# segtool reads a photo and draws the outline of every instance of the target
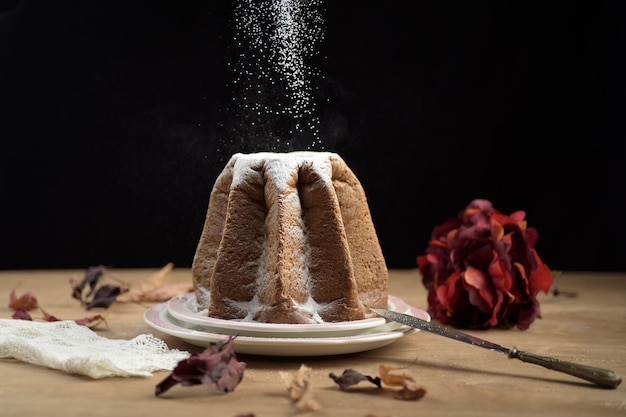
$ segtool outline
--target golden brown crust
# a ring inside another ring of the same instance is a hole
[[[234,160],[231,160],[224,169],[217,179],[211,193],[206,217],[202,233],[197,247],[192,266],[192,274],[196,295],[198,305],[206,306],[208,304],[207,291],[210,286],[211,277],[213,274],[218,249],[222,240],[230,190],[233,177],[233,170]]]
[[[367,307],[387,307],[387,270],[369,212],[362,187],[354,174],[336,153],[308,153],[234,155],[218,178],[211,194],[205,225],[194,259],[192,270],[199,309],[208,308],[208,316],[225,319],[252,319],[264,322],[297,323],[357,320],[367,316]],[[210,289],[210,302],[206,296],[206,289]]]
[[[358,288],[361,302],[368,307],[375,308],[386,308],[388,300],[388,272],[372,219],[364,190],[355,175],[340,157],[333,155],[331,159],[333,168],[333,186],[339,201],[341,215],[346,233]]]

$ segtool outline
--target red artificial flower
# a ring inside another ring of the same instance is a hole
[[[475,199],[455,218],[451,218],[441,225],[434,228],[425,254],[417,257],[417,265],[423,278],[423,283],[428,291],[428,312],[435,319],[450,326],[474,329],[486,329],[497,327],[527,329],[539,315],[540,309],[536,296],[541,291],[548,293],[553,281],[552,272],[541,260],[534,248],[539,235],[534,228],[527,227],[524,211],[517,211],[509,215],[502,214],[487,200]]]

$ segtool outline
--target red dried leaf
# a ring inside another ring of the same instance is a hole
[[[101,322],[104,322],[106,326],[107,325],[108,325],[104,316],[98,314],[93,316],[82,318],[84,319],[78,319],[74,320],[77,324],[82,325],[92,325],[89,327],[94,327]]]
[[[32,321],[32,318],[30,314],[25,310],[16,310],[12,315],[11,317],[14,319],[21,320],[25,320]]]
[[[227,341],[221,344],[211,344],[202,354],[192,354],[189,358],[182,360],[177,364],[172,373],[157,385],[155,391],[155,395],[159,396],[177,384],[188,386],[203,384],[210,384],[215,383],[217,388],[221,391],[226,393],[234,390],[242,379],[246,364],[242,362],[237,361],[233,347],[235,336],[231,336]]]
[[[44,320],[48,322],[52,322],[61,321],[58,318],[48,313],[42,308],[40,308],[41,313],[42,312]]]
[[[29,291],[18,298],[14,289],[10,294],[9,308],[13,309],[12,319],[33,321],[32,317],[28,311],[37,308],[41,311],[43,320],[49,322],[54,322],[62,320],[44,310],[39,304],[33,291]],[[103,316],[99,315],[95,315],[90,317],[74,320],[78,325],[92,325],[92,327],[102,322],[107,323]],[[114,291],[110,289],[102,291],[101,297],[99,302],[103,303],[109,293],[113,293]],[[94,275],[93,272],[90,276]]]
[[[92,325],[88,327],[94,327],[101,322],[107,324],[104,316],[100,315],[95,315],[93,316],[87,317],[80,319],[73,319],[74,322],[80,325],[86,325]],[[39,308],[43,315],[43,319],[48,322],[55,322],[63,320],[55,316],[50,314],[42,308]]]
[[[341,376],[336,376],[333,372],[328,375],[332,379],[338,384],[341,390],[345,390],[349,387],[363,381],[368,381],[380,388],[382,387],[380,378],[364,375],[357,371],[352,369],[345,369]]]
[[[8,307],[14,310],[23,310],[27,311],[38,308],[38,302],[34,292],[33,291],[29,291],[23,294],[19,297],[17,297],[15,289],[11,291],[10,296]]]

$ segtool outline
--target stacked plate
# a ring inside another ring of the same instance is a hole
[[[200,347],[206,347],[215,342],[222,342],[232,335],[237,335],[234,344],[237,353],[273,356],[320,356],[352,353],[375,349],[392,343],[403,336],[416,331],[410,327],[391,322],[379,317],[346,322],[313,324],[274,324],[246,321],[216,319],[207,316],[206,311],[198,311],[194,293],[173,297],[167,302],[156,305],[145,312],[144,319],[149,326],[163,333],[173,336]],[[388,309],[430,320],[428,313],[407,304],[399,298],[390,295],[388,299]]]

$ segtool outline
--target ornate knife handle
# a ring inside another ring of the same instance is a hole
[[[518,359],[523,362],[535,364],[553,370],[561,372],[589,381],[606,388],[616,388],[621,382],[621,376],[613,371],[574,363],[554,358],[539,355],[524,351],[519,351],[515,346],[509,350],[508,357]]]

